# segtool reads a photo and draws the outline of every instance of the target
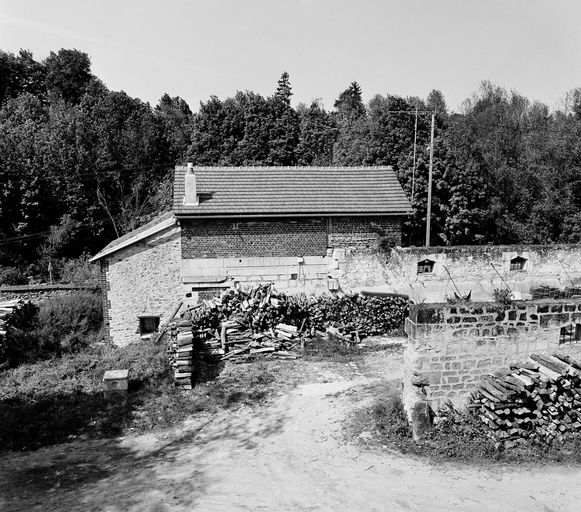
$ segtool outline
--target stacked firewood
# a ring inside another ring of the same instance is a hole
[[[194,339],[191,322],[187,320],[180,321],[171,323],[169,327],[169,334],[168,355],[170,364],[174,372],[174,385],[183,389],[191,389],[194,372],[194,364],[193,353]]]
[[[255,332],[242,323],[235,320],[222,322],[221,339],[226,351],[223,360],[230,360],[237,363],[249,361],[266,356],[277,359],[297,359],[300,355],[291,350],[299,343],[304,344],[297,327],[281,323],[263,332]]]
[[[357,331],[360,336],[382,334],[402,327],[408,308],[408,302],[405,298],[392,296],[388,297],[379,297],[339,293],[334,295],[308,296],[303,295],[291,296],[276,291],[271,283],[244,290],[236,287],[224,292],[221,296],[204,302],[201,308],[196,311],[193,320],[201,328],[219,328],[222,321],[235,319],[255,331],[263,332],[281,323],[307,329],[325,330],[329,324],[334,322],[346,326],[352,331]]]
[[[566,356],[531,355],[528,363],[512,367],[510,372],[503,376],[488,375],[483,378],[478,389],[471,395],[468,408],[477,415],[487,427],[489,435],[506,448],[529,442],[543,444],[561,443],[581,433],[581,365]]]
[[[319,297],[309,303],[309,316],[313,327],[324,330],[332,321],[345,326],[352,331],[356,331],[362,336],[383,334],[401,328],[408,310],[408,300],[398,296],[382,297],[366,296],[358,294],[338,294],[334,297],[324,296]]]
[[[0,335],[6,335],[6,326],[5,322],[8,316],[13,313],[15,309],[22,305],[22,301],[19,299],[12,300],[6,301],[0,303]]]

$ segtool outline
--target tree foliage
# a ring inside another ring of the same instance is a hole
[[[581,87],[566,92],[560,109],[554,110],[486,81],[463,105],[460,113],[449,112],[443,93],[434,89],[424,98],[377,94],[364,104],[361,86],[354,81],[339,94],[330,112],[317,100],[293,107],[290,74],[283,72],[269,97],[250,91],[239,91],[224,100],[212,95],[193,113],[183,98],[163,95],[155,108],[122,92],[111,91],[92,73],[89,55],[79,51],[63,49],[38,62],[29,51],[22,50],[16,55],[0,51],[0,239],[0,265],[13,265],[12,261],[41,264],[97,250],[111,239],[129,231],[170,206],[173,166],[189,161],[199,165],[243,166],[248,165],[349,165],[392,166],[415,211],[405,225],[404,243],[423,244],[426,219],[431,111],[436,113],[432,210],[433,244],[581,242]]]

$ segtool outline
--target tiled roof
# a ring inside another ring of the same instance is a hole
[[[141,239],[156,233],[158,229],[164,229],[167,224],[171,224],[171,220],[175,220],[174,214],[170,211],[162,214],[147,223],[132,231],[112,241],[96,255],[90,261],[95,261],[120,249],[138,241]]]
[[[176,216],[244,216],[341,215],[405,215],[413,213],[410,204],[393,170],[385,167],[193,167],[196,177],[199,205],[183,205],[185,166],[177,166],[175,172],[173,209]]]

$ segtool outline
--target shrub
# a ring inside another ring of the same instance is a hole
[[[0,364],[10,367],[15,367],[25,362],[47,359],[77,350],[96,341],[101,337],[100,332],[102,324],[102,311],[100,298],[97,293],[82,291],[45,300],[37,306],[29,302],[16,309],[6,320],[7,327],[6,335],[0,337]]]
[[[29,282],[26,276],[21,270],[16,267],[0,267],[0,285],[10,286],[26,284]]]
[[[507,306],[512,304],[512,293],[510,289],[506,288],[503,289],[495,288],[492,293],[495,301]]]
[[[80,284],[84,284],[88,285],[92,284],[97,285],[99,277],[99,267],[89,261],[89,255],[84,255],[78,258],[61,260],[60,265],[60,281],[63,283]]]

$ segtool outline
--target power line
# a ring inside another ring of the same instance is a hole
[[[175,166],[174,162],[171,163],[157,164],[151,166],[143,167],[136,166],[134,167],[124,167],[101,171],[65,174],[60,174],[59,177],[68,178],[77,178],[78,181],[91,181],[100,177],[107,176],[113,176],[119,173],[129,171],[125,176],[135,175],[149,170],[153,168],[157,168]],[[26,182],[45,177],[37,173],[36,175],[7,178],[0,177],[0,183],[7,182]]]
[[[0,239],[0,246],[7,245],[20,242],[25,241],[33,240],[42,238],[52,233],[52,230],[47,230],[39,232],[26,235],[22,235],[3,239]],[[93,221],[93,224],[89,225],[83,225],[80,227],[74,229],[77,231],[83,231],[89,229],[93,229],[96,224],[104,222],[110,223],[111,221],[110,217],[103,217]],[[153,213],[155,210],[155,208],[150,208],[145,210],[140,214],[147,215]]]

